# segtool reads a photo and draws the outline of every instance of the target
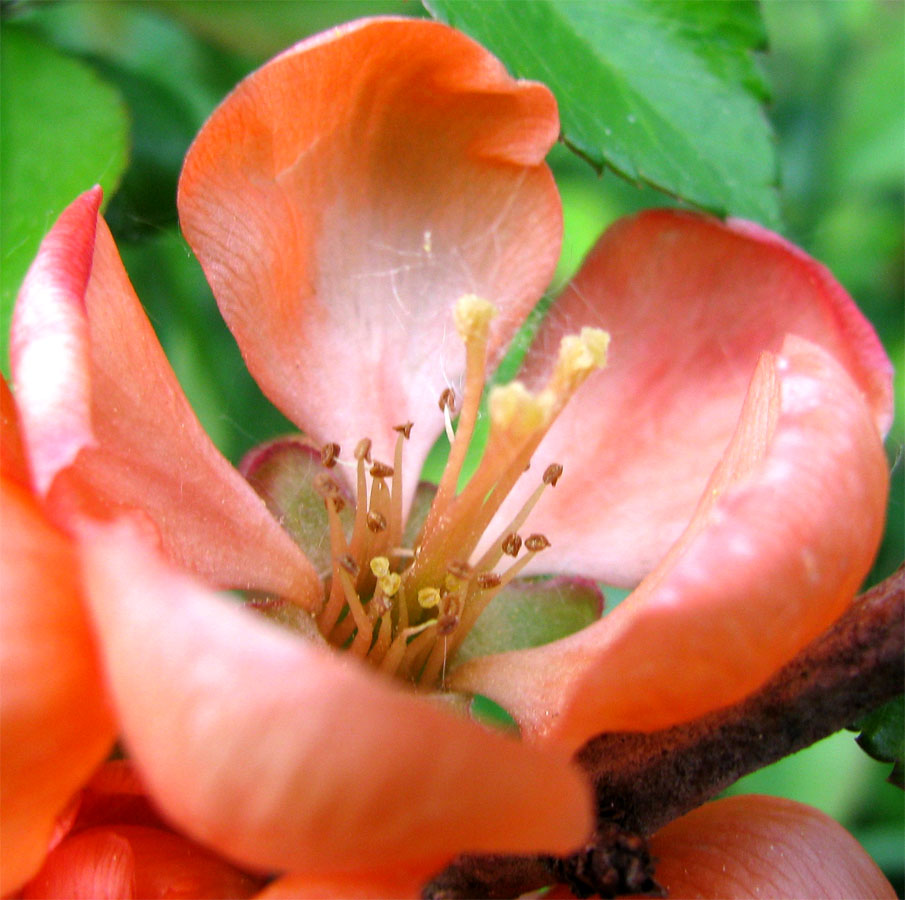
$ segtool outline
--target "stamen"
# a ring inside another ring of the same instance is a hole
[[[393,426],[393,430],[402,434],[405,439],[409,439],[410,437],[413,426],[413,422],[407,422],[400,425]]]
[[[563,468],[560,464],[554,463],[547,467],[543,475],[543,484],[555,487],[563,472]]]
[[[370,469],[370,475],[376,479],[384,479],[392,476],[395,473],[393,467],[379,461],[374,461]]]
[[[516,533],[508,533],[503,539],[501,543],[501,548],[504,553],[515,558],[521,549],[522,541],[521,537]]]
[[[501,582],[501,576],[494,572],[483,572],[477,576],[475,580],[478,586],[482,589],[492,589],[500,586]]]
[[[370,560],[369,567],[374,576],[378,578],[385,576],[390,572],[390,566],[389,559],[384,556],[376,556]]]
[[[335,466],[338,457],[340,453],[340,447],[336,442],[331,442],[323,445],[320,456],[322,465],[327,468],[331,468]]]
[[[545,535],[536,532],[525,539],[525,548],[533,553],[539,552],[551,546],[550,542]]]
[[[356,446],[354,453],[355,460],[363,460],[366,462],[370,462],[371,458],[370,454],[372,443],[369,438],[362,438]]]
[[[441,411],[453,410],[455,402],[455,393],[452,389],[447,387],[442,392],[438,401],[438,405]]]
[[[378,533],[384,531],[388,525],[386,519],[381,513],[370,511],[367,514],[367,525],[370,531],[374,533]]]
[[[423,609],[428,609],[439,605],[441,598],[441,594],[438,588],[432,587],[420,589],[417,596],[418,603]]]

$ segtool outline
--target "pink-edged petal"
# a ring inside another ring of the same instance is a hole
[[[40,865],[54,833],[58,815],[64,811],[72,796],[108,752],[115,735],[115,726],[106,702],[90,630],[81,605],[78,562],[67,538],[48,523],[31,495],[20,486],[1,479],[2,539],[0,546],[0,751],[0,895],[6,896],[22,884]]]
[[[161,533],[164,546],[173,559],[220,585],[260,588],[304,600],[320,595],[313,567],[268,513],[262,501],[210,442],[190,408],[132,288],[106,224],[97,214],[98,188],[72,202],[45,239],[18,298],[13,321],[11,358],[23,434],[36,485],[56,520],[69,525],[77,511],[104,516],[121,509],[138,508],[148,513]]]
[[[657,729],[690,719],[743,698],[832,623],[850,602],[871,563],[882,533],[889,477],[881,441],[863,395],[838,362],[814,344],[789,337],[780,356],[765,354],[752,382],[735,437],[711,479],[690,527],[658,567],[614,613],[574,636],[538,649],[473,660],[453,673],[452,687],[484,693],[505,707],[536,740],[557,740],[575,749],[590,736],[605,731]]]
[[[350,659],[293,636],[176,572],[140,542],[130,522],[93,530],[84,539],[85,570],[95,622],[102,639],[106,669],[127,744],[153,798],[171,821],[205,844],[250,866],[310,872],[378,870],[407,865],[438,866],[460,851],[566,851],[584,839],[591,822],[587,784],[557,750],[548,755],[456,717]]]
[[[542,293],[554,270],[561,239],[561,210],[553,179],[543,160],[559,131],[555,101],[545,86],[512,80],[498,61],[469,38],[441,24],[412,20],[374,19],[352,23],[296,45],[245,80],[214,113],[189,151],[178,190],[181,222],[254,377],[277,406],[318,442],[337,441],[348,454],[362,437],[371,437],[376,457],[392,462],[393,426],[409,420],[416,424],[406,450],[406,494],[410,499],[426,454],[444,424],[436,402],[443,389],[460,381],[465,355],[451,319],[453,304],[462,294],[477,293],[500,309],[491,329],[491,353],[495,356]]]
[[[762,350],[778,351],[789,332],[821,345],[845,367],[872,412],[878,430],[884,434],[892,418],[891,366],[872,328],[828,271],[789,243],[757,226],[677,211],[649,211],[617,223],[602,237],[572,284],[555,303],[525,363],[524,378],[530,384],[543,378],[561,336],[589,325],[607,329],[612,337],[607,368],[593,375],[572,400],[537,451],[535,461],[540,469],[554,460],[564,466],[563,477],[532,514],[531,527],[548,535],[554,546],[537,561],[545,570],[586,574],[614,584],[632,586],[655,565],[688,523],[704,486],[733,433],[752,372]],[[526,481],[500,518],[515,510],[534,485]]]
[[[895,891],[877,866],[851,834],[819,810],[782,798],[759,796],[737,796],[712,802],[667,825],[651,838],[650,851],[658,860],[655,876],[671,897],[729,899],[806,897],[815,900],[849,900],[853,898],[895,899]]]
[[[75,898],[121,900],[134,897],[140,900],[188,900],[248,898],[257,892],[260,880],[247,875],[209,851],[180,836],[164,830],[133,825],[117,825],[83,831],[67,839],[48,858],[43,868],[23,892],[23,898],[71,900]]]

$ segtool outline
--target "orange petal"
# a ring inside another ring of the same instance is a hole
[[[659,560],[689,522],[705,484],[731,438],[755,364],[763,351],[779,352],[787,333],[796,334],[824,348],[843,365],[866,400],[881,434],[888,429],[892,415],[891,365],[874,331],[847,294],[826,269],[791,244],[757,226],[675,211],[649,211],[617,223],[602,237],[570,287],[556,300],[526,360],[523,376],[530,384],[545,376],[561,336],[587,326],[603,327],[612,333],[607,369],[590,377],[554,425],[532,460],[540,471],[553,460],[564,465],[563,477],[532,512],[531,527],[547,535],[554,545],[534,563],[538,571],[589,575],[615,585],[634,586]],[[500,515],[501,525],[515,512],[535,485],[526,478]]]
[[[175,560],[221,585],[254,587],[300,598],[320,595],[320,586],[311,565],[268,513],[262,501],[212,445],[191,410],[132,289],[106,224],[97,215],[99,188],[82,195],[67,208],[44,241],[18,298],[14,316],[11,355],[24,437],[39,493],[49,493],[48,502],[56,520],[69,524],[76,509],[100,516],[130,506],[147,511],[159,529],[166,549]]]
[[[1,445],[0,450],[0,477],[14,481],[25,487],[29,487],[30,479],[27,462],[22,444],[17,412],[13,398],[5,379],[0,374],[0,430]]]
[[[256,896],[255,900],[382,900],[389,897],[398,900],[420,900],[422,887],[434,873],[434,869],[412,869],[404,870],[394,869],[376,873],[320,875],[287,875],[275,881]]]
[[[659,861],[655,875],[671,897],[740,900],[744,898],[839,898],[895,898],[895,891],[875,863],[853,837],[836,822],[818,810],[785,799],[760,796],[737,796],[710,803],[667,825],[651,839],[650,850]]]
[[[206,850],[178,835],[158,829],[131,825],[88,829],[69,838],[53,851],[34,880],[26,886],[23,897],[68,900],[72,898],[123,900],[121,898],[201,900],[205,898],[246,898],[254,894],[260,882]]]
[[[815,345],[790,337],[780,358],[766,353],[752,383],[735,438],[715,474],[685,535],[636,592],[610,615],[581,633],[541,648],[470,661],[453,674],[452,687],[483,692],[505,707],[536,738],[558,739],[574,749],[592,735],[605,731],[659,729],[742,699],[831,624],[848,605],[869,568],[882,534],[889,475],[879,435],[863,396],[839,364]]]
[[[499,351],[546,288],[558,256],[562,230],[559,197],[543,158],[559,132],[555,101],[545,86],[512,80],[494,57],[462,34],[440,24],[413,20],[372,19],[355,22],[296,45],[247,78],[214,113],[190,149],[179,186],[181,224],[205,271],[251,371],[269,397],[317,442],[336,441],[349,452],[364,435],[373,439],[375,456],[391,462],[395,424],[416,422],[406,453],[406,491],[412,496],[424,458],[444,424],[436,398],[464,372],[464,352],[453,325],[452,306],[461,295],[474,292],[495,303],[500,311],[491,328],[491,353]]]
[[[78,564],[69,541],[46,521],[32,498],[21,486],[0,480],[3,532],[0,572],[0,721],[0,796],[0,871],[2,896],[15,889],[38,868],[47,849],[57,816],[108,751],[116,731],[103,695],[91,634],[80,602]]]
[[[175,572],[139,542],[130,522],[95,530],[84,542],[85,569],[97,628],[102,636],[107,673],[132,757],[160,808],[180,829],[230,857],[256,867],[323,873],[440,865],[462,851],[567,851],[587,835],[591,822],[588,786],[561,754],[547,755],[455,716],[350,659],[304,641]]]

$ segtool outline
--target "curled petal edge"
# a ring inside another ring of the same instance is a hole
[[[881,441],[864,397],[840,364],[814,344],[789,335],[779,356],[764,354],[753,379],[734,439],[713,474],[690,526],[658,566],[614,613],[574,636],[540,648],[474,660],[453,673],[452,688],[484,693],[505,707],[534,741],[561,743],[574,750],[593,735],[606,731],[654,730],[682,722],[742,699],[826,628],[847,608],[868,570],[882,535],[889,475]]]

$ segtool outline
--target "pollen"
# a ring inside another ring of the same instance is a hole
[[[564,473],[562,464],[547,460],[540,476],[529,473],[533,456],[556,416],[579,386],[594,371],[605,366],[610,335],[593,327],[564,338],[547,382],[534,392],[518,381],[492,388],[487,394],[490,430],[484,456],[467,482],[460,486],[464,458],[471,444],[484,397],[491,323],[497,311],[493,304],[474,294],[465,294],[454,304],[453,323],[465,346],[466,360],[464,383],[444,389],[438,404],[451,445],[448,462],[419,533],[410,541],[404,539],[403,483],[404,451],[413,426],[410,421],[397,425],[393,465],[371,458],[371,439],[363,438],[355,447],[352,459],[340,459],[340,446],[329,441],[320,448],[323,470],[313,482],[327,510],[332,566],[324,581],[324,603],[316,617],[319,630],[329,642],[369,662],[382,671],[430,690],[442,685],[450,662],[486,606],[551,544],[546,536],[536,531],[523,538],[530,515],[545,492],[554,489]],[[495,534],[484,535],[515,485],[522,477],[534,480],[534,487],[518,511]],[[340,486],[338,466],[355,470],[348,478],[354,494],[352,525],[338,514],[350,501],[348,489]]]
[[[462,340],[467,344],[471,341],[486,341],[490,323],[497,312],[496,307],[487,300],[472,294],[463,295],[457,302],[454,311],[454,320],[457,331]]]

